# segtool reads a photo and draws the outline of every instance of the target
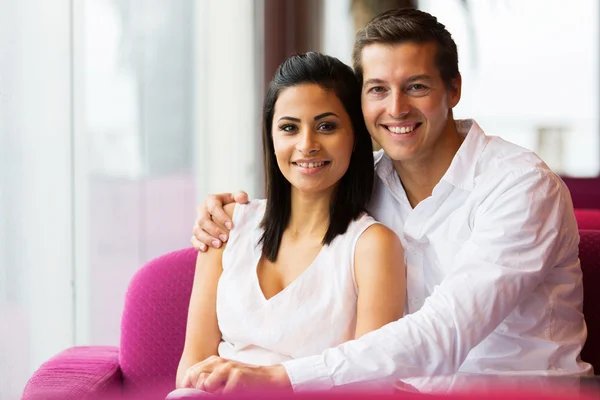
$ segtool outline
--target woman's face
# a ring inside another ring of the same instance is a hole
[[[341,102],[335,93],[316,84],[307,83],[286,88],[280,92],[274,110],[272,133],[276,159],[281,172],[294,188],[303,193],[317,193],[331,191],[348,169],[354,143],[354,135],[351,121]]]

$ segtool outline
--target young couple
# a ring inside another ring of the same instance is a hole
[[[263,138],[267,181],[267,200],[246,202],[245,196],[211,195],[201,208],[192,243],[200,250],[191,300],[185,346],[177,375],[177,387],[216,393],[253,388],[294,391],[323,390],[345,385],[461,373],[541,375],[591,375],[591,366],[578,357],[587,335],[582,310],[582,276],[578,258],[578,232],[569,193],[563,183],[534,153],[483,132],[473,120],[454,120],[452,110],[460,100],[461,84],[456,45],[444,26],[426,12],[401,9],[379,15],[357,34],[353,55],[354,74],[337,59],[314,53],[291,57],[279,67],[265,98]],[[373,157],[368,134],[383,148]]]

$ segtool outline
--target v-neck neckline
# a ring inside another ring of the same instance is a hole
[[[256,246],[255,249],[254,265],[255,265],[253,272],[254,280],[255,284],[263,303],[269,303],[277,297],[281,297],[284,292],[288,292],[292,290],[291,287],[299,285],[299,283],[310,270],[313,269],[316,263],[325,251],[327,245],[323,245],[313,260],[310,264],[302,273],[286,286],[281,290],[272,296],[267,298],[261,286],[260,281],[258,275],[258,266],[262,256],[262,246]]]

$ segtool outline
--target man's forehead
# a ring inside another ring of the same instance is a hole
[[[416,76],[429,76],[436,75],[437,69],[435,63],[435,55],[436,47],[435,43],[424,43],[404,42],[404,43],[388,45],[386,44],[373,44],[365,46],[361,55],[361,62],[364,80],[371,79],[385,79],[386,76],[393,75],[395,79]]]
[[[436,44],[432,42],[419,43],[413,42],[404,42],[396,44],[384,44],[376,43],[367,45],[362,49],[361,56],[362,63],[373,60],[386,62],[401,61],[405,60],[413,62],[426,62],[435,60],[437,48]]]

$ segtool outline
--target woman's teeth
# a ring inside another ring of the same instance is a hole
[[[387,127],[390,132],[397,134],[404,134],[412,132],[415,129],[416,125],[412,125],[414,126],[393,127],[391,126]]]
[[[308,162],[310,163],[302,162],[297,162],[296,165],[297,165],[304,168],[315,168],[320,167],[326,164],[326,162],[322,161],[324,162]]]

